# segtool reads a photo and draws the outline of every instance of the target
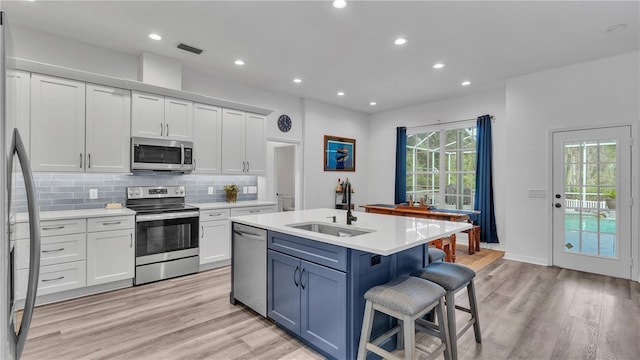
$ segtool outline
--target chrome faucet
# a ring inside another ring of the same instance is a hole
[[[351,225],[353,221],[357,221],[357,217],[352,215],[351,210],[351,185],[348,179],[346,179],[344,186],[345,186],[345,190],[347,198],[347,214],[346,221],[347,225]]]

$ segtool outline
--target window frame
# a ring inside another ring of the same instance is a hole
[[[475,180],[470,195],[465,195],[471,197],[471,201],[465,205],[464,185],[462,185],[462,190],[460,190],[460,184],[464,184],[464,178],[466,174],[472,174],[475,178],[476,174],[475,163],[473,171],[457,170],[463,168],[464,156],[456,156],[456,166],[454,171],[450,171],[446,170],[445,161],[447,161],[447,152],[452,150],[459,154],[464,155],[465,150],[462,139],[456,138],[456,149],[447,149],[446,138],[446,132],[452,130],[457,130],[472,128],[476,133],[476,143],[477,141],[477,125],[475,120],[464,120],[438,124],[429,125],[407,128],[407,144],[406,148],[407,164],[405,175],[407,182],[406,197],[413,195],[414,202],[419,200],[416,196],[416,178],[420,175],[439,176],[438,181],[438,192],[431,192],[432,195],[437,195],[437,201],[432,201],[425,205],[436,205],[441,208],[465,210],[469,210],[475,208]],[[434,133],[437,132],[439,137],[439,158],[438,165],[440,169],[433,167],[428,170],[415,171],[415,161],[410,161],[413,167],[412,171],[409,171],[409,156],[414,152],[410,149],[409,142],[409,137],[418,134]],[[456,177],[456,195],[446,194],[447,178],[452,175]],[[455,204],[446,204],[447,196],[455,196]],[[477,160],[477,148],[473,148],[473,152]],[[408,180],[410,175],[412,180]],[[410,187],[412,191],[408,190]]]

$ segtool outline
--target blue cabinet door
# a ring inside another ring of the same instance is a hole
[[[346,273],[308,262],[303,260],[300,265],[302,269],[300,286],[301,294],[301,329],[300,336],[310,343],[333,357],[344,360],[347,356],[347,277]]]
[[[299,259],[269,249],[268,254],[268,316],[274,320],[281,326],[295,333],[300,333],[300,328],[301,309],[300,302],[300,278],[302,270]]]

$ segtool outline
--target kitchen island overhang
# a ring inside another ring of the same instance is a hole
[[[426,244],[435,239],[443,238],[470,228],[472,224],[435,220],[362,213],[358,213],[358,220],[354,225],[346,226],[346,211],[333,209],[314,209],[308,210],[232,217],[232,291],[230,295],[231,302],[235,304],[237,300],[244,303],[261,304],[266,307],[267,317],[275,321],[278,326],[328,358],[351,359],[356,357],[365,304],[364,293],[373,286],[382,284],[427,265]],[[246,250],[246,246],[235,239],[235,228],[241,229],[244,225],[266,232],[266,238],[252,248],[262,251],[251,264],[246,264],[245,256],[235,256]],[[236,279],[235,274],[248,274],[266,283],[266,294],[262,294],[264,287],[253,294],[245,294],[248,288],[243,279]],[[359,235],[345,237],[306,230],[310,228],[305,224],[321,224]],[[373,335],[384,333],[393,325],[393,321],[380,315],[374,323]],[[391,339],[383,346],[389,350],[394,348],[395,342]],[[251,265],[251,271],[246,270],[247,265]],[[258,258],[267,260],[258,263]],[[262,296],[264,300],[254,301]],[[263,313],[250,305],[255,311]]]

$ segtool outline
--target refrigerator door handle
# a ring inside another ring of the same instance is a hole
[[[28,207],[30,234],[30,254],[28,282],[23,314],[21,323],[16,337],[16,359],[20,358],[25,345],[34,309],[36,297],[39,275],[41,247],[41,237],[39,215],[36,198],[36,194],[33,176],[26,150],[18,129],[14,129],[10,153],[17,155],[21,167],[26,189]],[[11,174],[13,170],[13,156],[10,156],[8,163],[8,174]],[[9,195],[12,188],[11,183],[11,176],[8,176],[9,190]]]

